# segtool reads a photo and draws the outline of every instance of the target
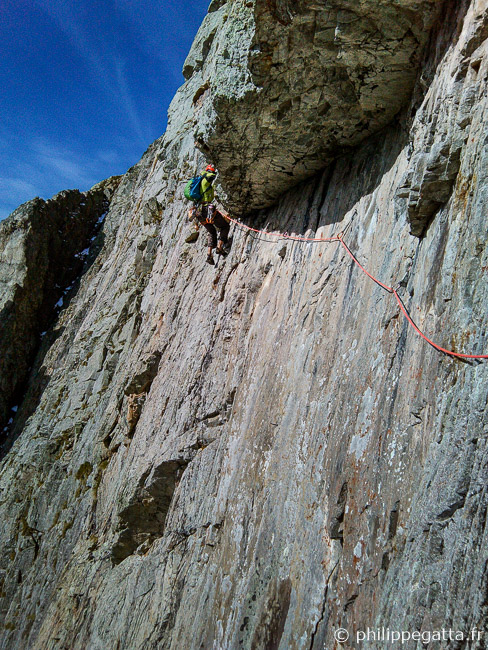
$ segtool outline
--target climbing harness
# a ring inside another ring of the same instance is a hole
[[[399,287],[391,287],[383,283],[375,277],[363,267],[344,241],[344,230],[338,234],[328,238],[310,238],[290,235],[286,232],[282,233],[269,232],[265,230],[256,229],[246,225],[226,215],[227,219],[241,229],[279,238],[287,240],[305,242],[339,242],[342,247],[355,263],[369,278],[383,289],[394,296],[406,320],[423,339],[438,351],[457,358],[468,359],[488,359],[488,354],[482,355],[464,354],[445,349],[431,340],[419,329],[410,316],[397,291]]]

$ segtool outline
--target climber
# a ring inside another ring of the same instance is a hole
[[[213,204],[203,205],[201,211],[196,207],[190,208],[188,216],[190,221],[194,222],[197,228],[196,232],[198,236],[199,223],[207,230],[207,243],[208,249],[207,258],[206,262],[214,266],[215,262],[213,256],[213,249],[216,248],[216,253],[225,257],[228,253],[229,243],[229,235],[230,224],[222,213],[216,209]],[[191,235],[185,241],[193,241],[197,238],[190,240]],[[218,241],[217,238],[217,230],[218,232]]]
[[[208,248],[207,263],[214,265],[213,250],[215,247],[216,253],[225,257],[228,253],[228,246],[229,242],[228,235],[230,227],[229,223],[223,214],[217,210],[213,202],[215,195],[213,185],[216,175],[216,171],[214,165],[208,165],[200,177],[196,177],[190,181],[185,192],[185,196],[193,200],[196,205],[190,208],[188,215],[189,220],[195,224],[196,230],[187,237],[185,241],[190,243],[198,238],[199,224],[203,225],[207,231],[207,244]],[[196,192],[191,189],[191,183],[198,186]]]

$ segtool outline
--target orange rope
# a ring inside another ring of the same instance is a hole
[[[341,244],[348,254],[353,260],[360,269],[371,279],[381,287],[390,293],[394,293],[394,289],[386,285],[381,282],[366,270],[359,262],[342,239],[342,235],[339,235],[338,238]]]
[[[278,233],[261,230],[256,229],[241,223],[228,216],[225,217],[237,226],[243,229],[261,234],[273,236],[294,241],[315,242],[331,242],[338,241],[357,266],[373,281],[389,293],[394,295],[399,305],[401,311],[409,323],[420,336],[435,349],[451,356],[459,358],[472,359],[488,359],[488,355],[483,355],[463,354],[448,350],[436,344],[424,334],[416,325],[408,313],[396,289],[385,284],[380,281],[365,269],[360,263],[342,239],[344,234],[340,233],[336,236],[328,238],[307,238],[299,236],[292,236],[287,233]]]
[[[415,324],[409,315],[395,289],[393,293],[399,305],[402,312],[409,323],[421,337],[437,350],[445,353],[452,356],[460,358],[473,359],[487,359],[488,355],[476,355],[456,353],[452,351],[443,348],[435,343],[423,334],[419,328]]]
[[[235,224],[239,227],[243,229],[261,234],[277,237],[281,239],[286,239],[296,241],[321,242],[326,242],[339,241],[339,237],[335,236],[331,238],[307,238],[299,236],[292,236],[285,232],[285,233],[268,232],[268,231],[256,229],[241,223],[237,221],[226,215],[226,219]]]

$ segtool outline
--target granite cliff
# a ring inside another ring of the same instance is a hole
[[[430,648],[485,648],[487,636],[488,372],[485,361],[456,358],[436,351],[410,327],[393,297],[360,271],[338,242],[310,243],[234,228],[231,254],[215,268],[206,264],[202,242],[186,245],[184,182],[209,159],[219,164],[219,195],[224,207],[256,229],[325,238],[339,233],[364,267],[397,291],[420,329],[441,346],[460,353],[487,354],[488,253],[486,248],[488,77],[488,1],[213,0],[183,69],[186,81],[172,103],[167,131],[122,178],[109,183],[102,212],[93,205],[82,218],[65,202],[60,223],[79,222],[65,257],[45,253],[42,297],[29,269],[36,268],[38,254],[25,233],[37,242],[38,202],[26,204],[0,225],[0,271],[11,330],[2,326],[2,386],[13,387],[16,356],[23,376],[3,399],[4,434],[0,484],[0,595],[2,648],[159,649],[386,648],[386,641],[355,636],[369,628],[429,633],[447,628],[471,636],[463,641],[432,641]],[[36,313],[27,349],[12,342],[15,332],[23,332]],[[30,312],[24,314],[22,295],[37,299]],[[54,301],[68,288],[69,300],[53,311]],[[340,645],[333,633],[341,627],[351,636]],[[412,639],[402,647],[424,647]]]

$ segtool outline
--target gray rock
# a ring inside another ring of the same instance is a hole
[[[281,0],[239,1],[222,5],[219,10],[209,14],[202,25],[184,67],[184,73],[189,82],[183,93],[192,90],[194,132],[196,141],[206,156],[216,163],[220,172],[221,194],[228,208],[240,214],[270,205],[293,184],[323,168],[341,149],[354,146],[389,123],[409,99],[430,28],[443,3],[431,1],[372,2],[303,0],[296,2]]]
[[[0,348],[2,352],[0,359],[0,432],[5,427],[9,414],[9,409],[21,396],[21,391],[34,355],[41,342],[41,333],[48,329],[54,319],[56,310],[69,300],[69,293],[89,256],[89,250],[110,203],[110,199],[118,184],[120,177],[113,177],[96,185],[89,192],[81,193],[77,190],[64,191],[47,201],[37,198],[22,205],[0,224]]]
[[[233,228],[232,252],[214,268],[205,263],[205,243],[186,245],[188,204],[181,198],[185,180],[205,162],[194,149],[192,118],[195,71],[174,100],[167,132],[121,180],[102,228],[103,245],[54,324],[47,349],[35,359],[27,391],[13,424],[14,445],[0,467],[0,599],[2,648],[138,649],[335,648],[334,631],[343,626],[352,637],[347,647],[359,647],[355,634],[372,629],[429,633],[445,628],[468,635],[475,627],[483,633],[460,644],[432,641],[431,647],[484,648],[486,635],[487,383],[487,362],[454,359],[433,349],[407,324],[394,297],[361,272],[339,242],[307,243]],[[395,287],[418,326],[439,345],[460,352],[487,354],[486,211],[488,186],[486,141],[488,56],[485,36],[486,2],[451,3],[422,68],[413,102],[401,119],[336,159],[331,167],[285,193],[274,208],[261,211],[249,225],[270,232],[331,237],[340,233],[360,263],[387,285]],[[437,178],[451,182],[450,188],[431,185],[442,205],[429,217],[421,240],[411,234],[410,193]],[[237,30],[236,16],[242,11],[241,37],[246,39],[249,14],[242,3],[214,4],[212,14],[221,14],[222,29]],[[269,4],[284,28],[300,2]],[[370,637],[361,647],[384,648],[387,643]],[[356,23],[350,13],[340,17],[345,30]],[[410,2],[412,17],[426,4]],[[377,7],[406,7],[403,3],[377,3]],[[412,639],[404,647],[422,647]]]

